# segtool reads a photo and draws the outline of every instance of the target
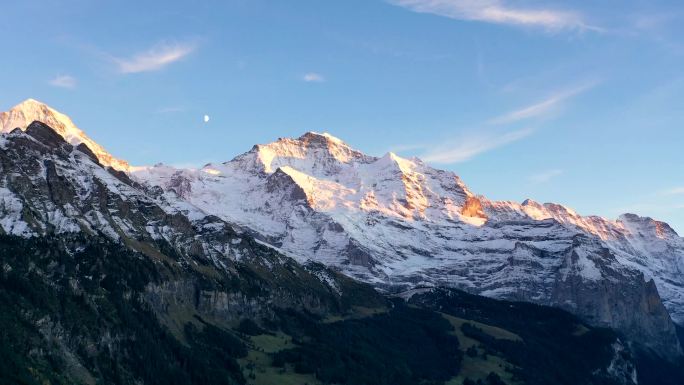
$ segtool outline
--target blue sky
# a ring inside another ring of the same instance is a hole
[[[390,150],[405,156],[419,156],[439,168],[456,171],[473,190],[494,199],[553,201],[569,205],[581,213],[613,217],[627,211],[666,220],[684,234],[684,5],[679,1],[641,1],[387,0],[269,0],[175,1],[12,0],[4,2],[0,36],[3,54],[0,63],[0,110],[6,110],[28,97],[40,100],[71,116],[77,124],[112,153],[137,165],[161,162],[178,165],[199,165],[211,161],[223,161],[247,150],[253,145],[312,131],[327,131],[359,149],[378,156]]]

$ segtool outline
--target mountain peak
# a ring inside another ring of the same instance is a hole
[[[15,108],[21,106],[27,106],[36,105],[48,107],[46,104],[37,100],[32,98],[28,98],[17,105]]]
[[[50,120],[60,126],[74,126],[73,122],[67,115],[63,114],[44,103],[35,99],[29,98],[14,106],[8,113],[14,113],[18,115],[21,114],[28,120],[28,118],[34,118],[31,122],[27,122],[27,126],[33,121],[40,121],[46,124],[51,125],[46,120]],[[18,126],[23,129],[26,127]]]
[[[46,104],[34,99],[29,98],[18,104],[6,112],[0,112],[0,133],[8,133],[17,128],[25,131],[34,121],[38,121],[50,127],[72,145],[84,144],[96,155],[101,164],[112,167],[121,171],[127,171],[131,168],[127,162],[116,158],[111,155],[101,146],[86,135],[83,131],[79,129],[69,117],[50,107]]]
[[[631,213],[622,214],[618,219],[618,220],[634,234],[638,234],[640,236],[646,236],[650,235],[660,239],[676,239],[680,238],[677,232],[665,222],[658,221],[649,217],[644,217]]]
[[[346,142],[326,132],[322,133],[312,131],[308,131],[295,140],[300,145],[307,149],[323,149],[333,155],[340,152],[362,154],[361,152],[351,148]]]
[[[272,146],[281,143],[285,143],[297,146],[303,149],[307,154],[312,155],[315,153],[325,154],[341,162],[346,163],[356,160],[364,160],[371,159],[375,160],[377,158],[368,156],[357,150],[352,148],[342,140],[326,132],[322,133],[310,131],[302,135],[296,139],[280,139],[276,142],[267,145]]]
[[[299,137],[298,140],[303,141],[315,141],[330,142],[347,145],[340,139],[332,135],[327,132],[320,133],[313,131],[308,131]]]
[[[242,167],[255,168],[260,172],[272,173],[280,167],[289,166],[312,175],[324,174],[326,175],[338,172],[341,167],[345,167],[355,162],[368,163],[378,158],[366,155],[359,151],[353,149],[341,140],[328,133],[320,133],[309,131],[295,139],[291,138],[282,138],[267,144],[256,144],[250,151],[235,158],[234,160],[240,162]]]

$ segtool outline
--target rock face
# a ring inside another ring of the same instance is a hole
[[[210,164],[201,169],[177,169],[162,165],[137,170],[132,177],[141,183],[175,191],[181,185],[183,198],[201,209],[238,225],[300,261],[315,260],[388,291],[399,291],[418,286],[448,286],[491,297],[526,301],[557,306],[571,311],[596,325],[615,327],[644,344],[676,354],[681,353],[670,316],[684,323],[684,280],[681,267],[684,250],[681,238],[664,224],[649,219],[628,215],[614,221],[598,217],[583,217],[561,205],[553,204],[498,202],[473,194],[455,174],[431,168],[418,159],[405,159],[391,153],[379,158],[363,154],[328,134],[308,133],[297,139],[282,139],[270,144],[255,146],[248,152],[222,164]],[[664,297],[664,307],[658,292]]]
[[[485,211],[506,220],[552,220],[573,231],[585,234],[598,240],[615,258],[619,264],[643,273],[646,280],[653,280],[667,309],[676,323],[684,324],[684,240],[666,223],[632,214],[624,214],[615,221],[596,216],[583,217],[567,207],[551,203],[540,204],[531,200],[527,200],[521,204],[513,202],[487,202]]]
[[[552,288],[550,303],[555,306],[580,315],[592,325],[615,328],[623,331],[634,340],[651,341],[662,339],[664,333],[676,332],[673,328],[668,312],[661,300],[653,280],[645,281],[641,272],[614,268],[618,265],[608,249],[604,249],[595,255],[583,254],[583,249],[579,248],[569,253],[564,259]],[[572,271],[588,261],[594,264],[601,273],[600,279],[588,280]],[[575,242],[579,244],[589,242],[579,237]],[[658,344],[651,344],[654,349],[658,348]],[[669,351],[670,355],[677,351]]]

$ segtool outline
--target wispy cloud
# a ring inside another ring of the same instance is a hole
[[[494,124],[506,124],[516,122],[521,120],[545,116],[555,111],[563,102],[592,88],[598,83],[596,82],[591,82],[566,90],[560,91],[541,101],[536,103],[508,113],[490,120],[489,123]]]
[[[491,23],[518,26],[525,26],[542,28],[548,31],[573,30],[595,30],[599,28],[588,25],[581,14],[575,11],[559,10],[548,8],[525,8],[512,6],[505,0],[387,0],[389,3],[403,7],[416,12],[433,14],[454,19],[486,22]]]
[[[497,134],[493,132],[467,135],[447,144],[436,147],[426,152],[419,157],[425,161],[430,162],[448,164],[466,161],[481,153],[500,147],[527,137],[533,133],[533,129],[527,128],[502,134]]]
[[[563,170],[557,169],[553,169],[534,174],[528,177],[529,181],[535,184],[545,183],[556,177],[557,177],[563,174]]]
[[[680,186],[682,187],[676,187],[662,191],[661,194],[662,195],[684,195],[684,186]]]
[[[146,51],[137,54],[129,58],[116,58],[114,59],[118,66],[119,71],[125,74],[155,71],[159,70],[172,63],[177,62],[193,52],[196,48],[196,44],[188,43],[165,43],[157,45]]]
[[[324,82],[326,78],[322,75],[318,73],[312,72],[308,73],[307,73],[302,76],[302,80],[306,82]]]
[[[666,11],[662,10],[656,13],[642,12],[635,13],[633,20],[633,26],[626,33],[629,35],[637,35],[652,39],[653,42],[667,49],[672,53],[681,55],[684,51],[684,44],[682,44],[681,35],[678,28],[684,20],[684,12],[678,9],[671,9]]]
[[[71,76],[67,75],[59,75],[49,81],[49,84],[56,87],[67,88],[71,89],[76,87],[77,82],[75,78]]]
[[[513,143],[529,136],[534,133],[534,127],[529,127],[507,131],[502,128],[510,124],[519,123],[525,120],[543,117],[555,111],[564,101],[589,89],[598,84],[597,82],[589,82],[554,94],[543,101],[486,121],[478,131],[464,134],[452,140],[444,141],[439,144],[428,145],[414,144],[393,146],[393,148],[406,151],[422,151],[420,158],[427,162],[447,164],[464,162],[482,153]],[[551,170],[545,173],[530,177],[531,182],[540,183],[547,181],[556,176],[560,175],[561,170]]]

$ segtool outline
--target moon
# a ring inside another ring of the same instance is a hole
[[[204,118],[203,119],[205,123],[209,122],[210,118],[208,115],[204,115]]]

